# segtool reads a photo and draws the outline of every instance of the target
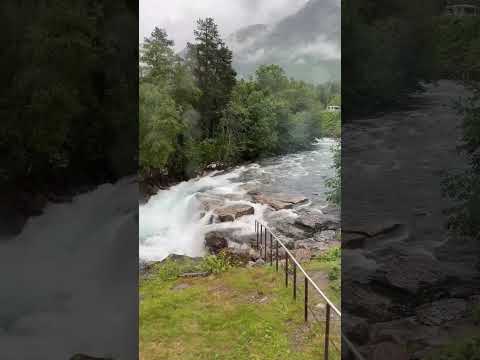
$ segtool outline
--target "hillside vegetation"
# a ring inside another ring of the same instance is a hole
[[[141,46],[140,91],[140,169],[143,177],[158,175],[179,180],[191,177],[208,164],[216,162],[231,165],[271,155],[307,149],[316,137],[329,136],[340,137],[340,114],[324,111],[328,104],[340,105],[340,86],[336,83],[314,85],[288,78],[284,70],[279,65],[261,65],[250,79],[238,80],[232,66],[232,53],[220,37],[217,26],[211,18],[199,20],[195,35],[196,42],[188,45],[185,60],[174,53],[173,44],[164,30],[156,28]]]

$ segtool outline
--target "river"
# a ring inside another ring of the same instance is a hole
[[[218,229],[233,228],[245,232],[253,231],[255,218],[262,219],[267,206],[251,202],[251,198],[246,194],[252,189],[264,193],[285,193],[291,195],[303,195],[310,200],[301,206],[319,209],[326,205],[326,194],[328,190],[324,181],[334,175],[332,146],[337,142],[332,139],[319,139],[314,144],[312,150],[269,158],[252,164],[237,167],[226,173],[214,172],[206,176],[183,182],[166,190],[162,190],[150,198],[148,202],[139,208],[139,256],[141,261],[160,261],[172,254],[186,255],[194,257],[205,255],[204,236],[207,232]],[[254,207],[256,213],[251,216],[244,216],[231,223],[211,223],[212,212],[204,212],[200,198],[222,199],[226,205],[235,204],[248,204]]]

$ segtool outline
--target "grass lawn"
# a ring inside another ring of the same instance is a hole
[[[301,360],[319,359],[323,357],[323,323],[309,323],[305,325],[303,321],[303,304],[301,294],[296,302],[292,299],[291,288],[285,289],[282,275],[276,273],[268,267],[263,268],[234,268],[222,273],[204,278],[185,279],[167,275],[176,272],[171,269],[164,270],[160,267],[146,279],[140,281],[140,360],[163,360],[212,360],[216,359],[229,360]],[[341,358],[332,350],[330,359]]]

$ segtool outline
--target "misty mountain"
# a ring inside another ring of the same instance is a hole
[[[286,71],[288,76],[298,79],[318,83],[340,79],[340,45],[341,33],[340,0],[310,0],[297,12],[275,23],[269,24],[257,24],[242,28],[227,37],[226,42],[234,53],[234,66],[240,76],[246,77],[252,74],[259,65],[273,63],[281,65]]]

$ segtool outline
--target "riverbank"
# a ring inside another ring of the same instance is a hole
[[[151,197],[147,203],[140,206],[139,212],[140,246],[140,259],[147,262],[160,261],[170,254],[178,254],[193,257],[204,256],[209,251],[214,252],[225,246],[241,251],[248,251],[254,238],[254,223],[255,219],[264,221],[293,248],[312,248],[313,252],[326,248],[327,244],[335,240],[335,231],[339,230],[340,210],[328,205],[326,198],[328,189],[325,185],[325,180],[334,176],[332,147],[336,142],[332,139],[323,139],[316,144],[314,150],[266,159],[261,162],[238,167],[227,171],[214,171],[208,175],[180,183]]]

